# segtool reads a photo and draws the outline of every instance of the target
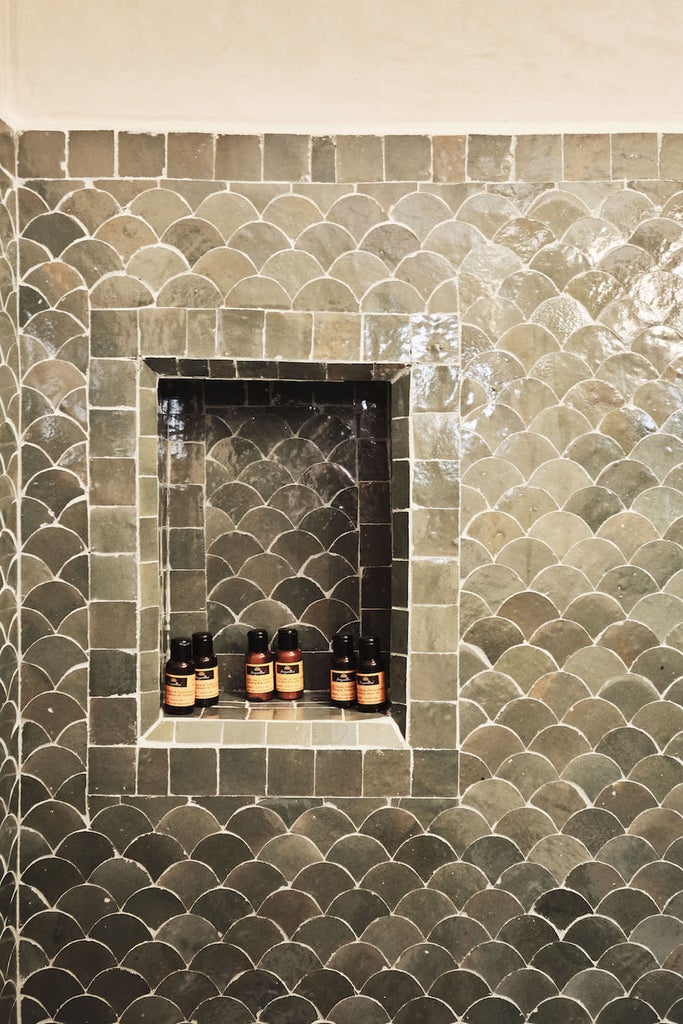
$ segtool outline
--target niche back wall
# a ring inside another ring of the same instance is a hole
[[[27,132],[19,137],[22,359],[23,953],[20,965],[25,1012],[35,1021],[136,1020],[143,1011],[177,1022],[240,1013],[243,1020],[390,1019],[553,1020],[570,1010],[576,1020],[678,1019],[681,991],[681,665],[681,294],[683,144],[678,136],[354,137],[151,135],[101,132]],[[397,749],[138,744],[138,678],[159,664],[156,414],[149,423],[138,395],[157,386],[144,358],[200,362],[275,359],[301,363],[398,363],[412,366],[405,520],[409,628],[406,685],[409,745]]]

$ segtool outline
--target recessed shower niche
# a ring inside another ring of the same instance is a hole
[[[159,456],[163,647],[167,651],[169,638],[205,628],[213,632],[223,693],[235,697],[243,690],[243,658],[248,628],[265,628],[272,638],[280,626],[296,626],[305,655],[307,691],[327,691],[330,641],[337,631],[377,634],[397,676],[393,710],[400,722],[404,715],[407,596],[407,405],[410,375],[399,366],[333,366],[334,380],[326,367],[305,363],[287,378],[272,376],[279,364],[249,364],[250,377],[215,378],[183,376],[159,377]]]

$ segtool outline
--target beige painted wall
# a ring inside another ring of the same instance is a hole
[[[678,0],[273,0],[0,0],[0,22],[11,59],[0,74],[0,113],[18,127],[117,127],[233,131],[396,132],[521,131],[640,129],[683,130],[683,10]]]

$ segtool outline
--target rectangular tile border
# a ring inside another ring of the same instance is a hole
[[[683,177],[683,135],[663,132],[523,134],[309,136],[305,134],[272,134],[230,135],[188,132],[150,133],[109,130],[31,131],[18,132],[18,177],[51,179],[128,178],[207,181],[260,182],[266,181],[339,183],[411,181],[418,183],[587,181],[671,178]]]

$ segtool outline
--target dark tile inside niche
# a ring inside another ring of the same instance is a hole
[[[272,638],[280,626],[296,626],[307,659],[306,688],[326,689],[330,639],[336,632],[379,633],[383,651],[391,651],[391,385],[387,380],[327,380],[325,367],[307,363],[307,374],[282,380],[283,367],[278,365],[270,380],[262,365],[247,379],[243,364],[238,379],[175,377],[159,379],[159,455],[161,544],[165,611],[163,644],[167,650],[170,636],[208,628],[214,635],[223,689],[234,692],[243,688],[242,662],[248,628],[265,628]]]

